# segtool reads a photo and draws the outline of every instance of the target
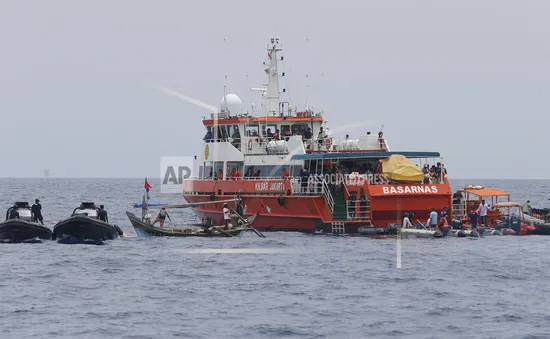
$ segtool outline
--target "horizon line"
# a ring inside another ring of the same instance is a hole
[[[161,179],[161,177],[146,176],[140,177],[54,177],[56,176],[47,177],[41,176],[43,177],[32,176],[34,177],[28,176],[30,177],[0,177],[0,179],[146,179],[144,178],[153,179]],[[466,177],[464,178],[450,178],[451,184],[453,180],[550,180],[550,178],[482,178]]]

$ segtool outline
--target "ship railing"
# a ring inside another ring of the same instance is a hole
[[[325,180],[323,180],[322,183],[323,194],[328,205],[330,209],[331,213],[333,213],[334,209],[334,199],[332,195],[331,190]]]
[[[462,219],[467,217],[467,202],[464,198],[459,204],[453,204],[452,217],[454,219]]]
[[[363,202],[359,200],[353,201],[349,200],[350,194],[347,185],[343,185],[345,189],[346,195],[349,198],[346,202],[346,215],[348,220],[366,220],[370,219],[370,202],[367,197],[367,200]]]
[[[324,194],[324,187],[326,184],[321,179],[313,177],[304,178],[300,177],[293,177],[291,182],[292,186],[293,194],[308,195],[319,195]]]
[[[369,200],[363,201],[357,201],[353,202],[348,200],[347,203],[347,216],[348,220],[364,220],[370,218],[370,207]]]

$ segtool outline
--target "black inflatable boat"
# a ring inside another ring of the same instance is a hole
[[[83,202],[80,206],[74,209],[71,217],[61,221],[54,226],[53,236],[59,243],[76,244],[101,244],[107,240],[112,240],[125,235],[118,226],[110,224],[99,219],[99,208],[92,202]]]
[[[42,240],[52,240],[52,231],[48,228],[38,223],[32,222],[32,217],[31,208],[27,202],[16,202],[13,206],[8,209],[6,213],[6,221],[0,223],[0,242],[5,243],[39,242]]]

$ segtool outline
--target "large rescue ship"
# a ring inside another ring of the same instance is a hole
[[[194,176],[184,181],[184,198],[190,203],[223,200],[236,196],[240,197],[245,217],[260,212],[255,224],[257,228],[267,231],[295,231],[313,233],[353,233],[369,230],[387,230],[389,226],[401,223],[404,213],[415,213],[415,217],[425,223],[432,207],[438,212],[448,205],[451,216],[452,203],[450,186],[445,175],[427,178],[421,168],[440,159],[439,152],[405,152],[391,151],[382,131],[374,135],[369,132],[356,138],[337,138],[332,136],[322,113],[306,107],[297,112],[290,102],[280,97],[287,92],[280,88],[280,78],[286,75],[277,68],[282,59],[282,47],[278,39],[272,39],[267,47],[268,59],[263,64],[268,80],[264,87],[251,89],[263,92],[260,112],[244,112],[240,109],[241,101],[237,95],[225,94],[220,110],[203,119],[206,134],[202,153],[196,160]],[[200,219],[210,218],[219,224],[223,223],[223,204],[197,204],[193,209]]]

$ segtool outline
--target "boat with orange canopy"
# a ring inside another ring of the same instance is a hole
[[[505,233],[507,228],[513,230],[515,235],[529,235],[536,234],[536,227],[532,225],[527,224],[525,221],[522,205],[518,203],[514,202],[501,202],[497,203],[493,206],[493,210],[498,212],[500,215],[500,220],[496,223],[498,228],[503,229]]]

